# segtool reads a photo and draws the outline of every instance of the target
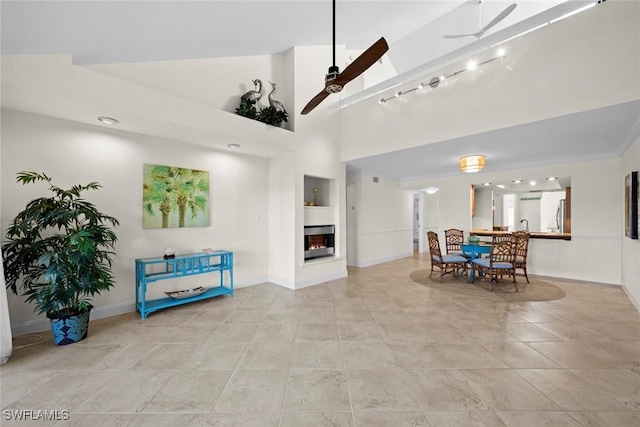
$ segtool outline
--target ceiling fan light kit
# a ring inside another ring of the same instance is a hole
[[[345,68],[341,74],[336,64],[335,16],[335,0],[333,0],[333,65],[329,67],[328,72],[325,78],[325,88],[309,101],[300,114],[306,115],[320,104],[326,98],[330,95],[341,92],[345,85],[363,73],[382,57],[388,50],[388,45],[386,41],[383,37],[366,50]]]

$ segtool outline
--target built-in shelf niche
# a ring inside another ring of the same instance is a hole
[[[328,207],[332,206],[331,199],[331,182],[334,180],[306,175],[304,177],[304,203],[306,207]],[[314,195],[314,189],[318,189],[317,190]]]
[[[335,207],[337,204],[332,199],[337,193],[335,186],[336,180],[306,175],[304,177],[304,222],[305,226],[336,225],[336,216]],[[314,188],[318,190],[315,193],[315,205],[310,205],[314,200]]]

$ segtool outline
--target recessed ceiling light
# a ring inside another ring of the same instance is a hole
[[[548,181],[555,181],[559,178],[555,177],[550,177],[546,178]]]
[[[535,186],[537,184],[536,181],[533,180],[529,182],[530,186]]]
[[[429,187],[425,189],[425,191],[426,193],[432,195],[438,192],[439,189],[434,187]]]
[[[478,65],[477,62],[473,61],[469,61],[467,64],[467,70],[474,70],[476,69]]]
[[[499,48],[496,53],[497,53],[498,58],[499,57],[504,57],[506,52],[507,51],[503,48]]]
[[[486,182],[481,185],[485,186],[489,186],[492,184],[490,182]]]
[[[98,120],[103,123],[110,125],[114,125],[119,123],[120,122],[116,119],[108,117],[98,117]]]
[[[231,143],[232,144],[228,144],[228,148],[235,149],[237,149],[241,147],[239,144]]]
[[[518,184],[523,182],[522,180],[518,179],[517,180],[513,180],[513,183]]]

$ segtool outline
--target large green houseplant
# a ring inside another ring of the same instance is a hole
[[[68,344],[82,339],[86,336],[92,297],[110,289],[115,284],[111,271],[113,251],[117,238],[113,230],[119,223],[117,219],[102,213],[91,203],[82,198],[82,193],[87,190],[96,190],[102,187],[98,183],[92,182],[86,185],[76,185],[66,190],[51,184],[51,178],[45,174],[31,171],[24,171],[17,174],[16,182],[24,185],[39,182],[47,182],[53,195],[32,200],[14,219],[9,226],[6,233],[7,242],[2,245],[6,285],[17,295],[19,287],[28,302],[35,303],[35,311],[46,314],[51,321],[55,344]]]

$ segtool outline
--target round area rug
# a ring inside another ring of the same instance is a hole
[[[526,283],[524,276],[516,276],[519,292],[516,292],[511,279],[505,279],[492,286],[493,292],[489,292],[489,285],[486,279],[477,277],[473,283],[469,283],[466,276],[456,277],[451,274],[445,275],[441,284],[439,271],[433,271],[433,277],[429,279],[430,269],[422,269],[411,272],[410,279],[419,284],[440,291],[454,293],[471,297],[489,299],[494,301],[517,302],[542,301],[549,301],[563,298],[566,294],[564,290],[548,282],[529,276],[530,284]]]

